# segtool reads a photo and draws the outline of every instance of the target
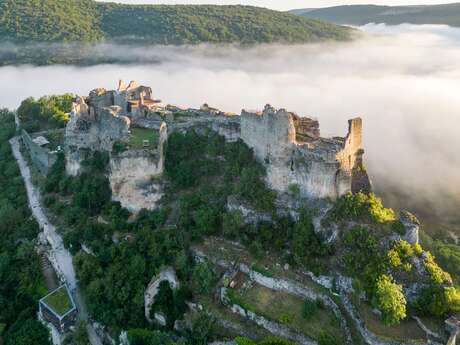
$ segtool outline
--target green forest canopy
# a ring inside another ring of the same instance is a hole
[[[153,5],[130,5],[110,3],[99,3],[92,0],[0,0],[0,40],[16,42],[94,42],[103,40],[127,43],[140,42],[155,44],[193,44],[203,42],[225,42],[254,43],[283,42],[294,43],[311,42],[326,39],[340,40],[349,38],[351,30],[346,28],[281,12],[256,7],[242,6],[185,5],[179,6]]]

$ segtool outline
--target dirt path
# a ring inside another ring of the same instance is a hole
[[[54,268],[57,273],[64,278],[74,298],[78,311],[78,318],[88,322],[88,315],[77,285],[77,281],[70,252],[64,247],[62,237],[56,232],[56,227],[51,224],[46,215],[40,203],[40,193],[37,187],[32,184],[30,170],[20,151],[20,146],[19,137],[15,137],[10,140],[10,144],[15,158],[19,166],[22,177],[26,187],[28,199],[28,203],[34,217],[42,230],[45,237],[52,248],[52,255],[51,260]],[[88,323],[87,329],[90,341],[92,345],[102,345],[102,342],[92,326]]]

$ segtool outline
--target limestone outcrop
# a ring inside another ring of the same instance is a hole
[[[123,207],[133,212],[137,212],[143,209],[153,209],[161,198],[163,196],[161,183],[158,178],[162,175],[164,169],[165,149],[168,135],[167,126],[164,122],[160,127],[157,147],[153,152],[148,150],[129,150],[119,154],[112,154],[110,160],[110,170],[109,179],[112,191],[112,199],[120,202]]]
[[[370,183],[362,163],[363,150],[361,138],[362,120],[358,118],[350,120],[348,133],[345,138],[320,138],[319,125],[317,121],[306,118],[300,118],[295,114],[282,109],[277,110],[267,105],[262,113],[252,113],[244,111],[241,116],[241,139],[254,150],[255,155],[260,162],[264,163],[267,169],[267,182],[275,190],[286,193],[291,185],[298,185],[301,196],[311,198],[337,198],[349,192],[370,191]]]

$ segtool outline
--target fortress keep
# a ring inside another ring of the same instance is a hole
[[[349,121],[348,133],[345,137],[321,138],[318,121],[297,115],[282,109],[278,110],[268,105],[260,113],[243,111],[240,116],[224,112],[205,104],[198,109],[183,109],[154,100],[151,88],[131,82],[127,86],[120,81],[116,90],[94,89],[87,98],[77,97],[74,102],[70,120],[66,128],[65,144],[67,174],[76,175],[81,171],[81,163],[91,151],[100,150],[110,152],[110,178],[114,199],[120,201],[125,208],[135,211],[145,208],[153,208],[161,196],[161,187],[148,182],[163,174],[166,142],[170,133],[194,130],[204,133],[211,129],[231,141],[241,140],[253,149],[256,159],[267,168],[267,182],[271,188],[281,193],[287,192],[295,185],[303,198],[336,198],[349,192],[370,191],[370,182],[363,165],[362,130],[362,121],[359,117]],[[153,143],[144,140],[145,147],[132,146],[136,140],[134,131],[143,129],[156,138]],[[123,152],[119,152],[119,147],[124,147]]]

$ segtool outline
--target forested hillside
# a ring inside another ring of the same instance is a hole
[[[460,26],[460,3],[450,4],[427,6],[390,6],[362,5],[340,6],[310,10],[295,10],[291,12],[307,18],[317,19],[339,24],[344,24],[363,25],[369,23],[383,23],[395,25],[404,23],[421,24],[442,24],[454,26]]]
[[[101,39],[103,36],[98,26],[98,16],[95,2],[91,0],[68,0],[64,1],[56,0],[0,0],[0,39],[4,41],[23,42],[52,42],[61,41],[65,42],[74,41],[84,41],[91,42]]]
[[[191,44],[205,42],[235,42],[244,43],[275,42],[309,42],[324,39],[347,39],[351,30],[338,26],[266,9],[244,6],[194,6],[126,5],[111,3],[98,3],[92,0],[0,0],[0,41],[22,42],[70,42],[121,41],[125,43],[145,42],[155,44]]]
[[[243,6],[142,6],[114,4],[98,4],[101,15],[101,27],[108,39],[126,42],[131,41],[140,41],[157,44],[190,44],[204,42],[221,43],[219,42],[265,43],[277,41],[288,42],[307,42],[325,39],[346,39],[350,33],[347,29],[313,20],[309,20],[284,13],[255,7]]]

